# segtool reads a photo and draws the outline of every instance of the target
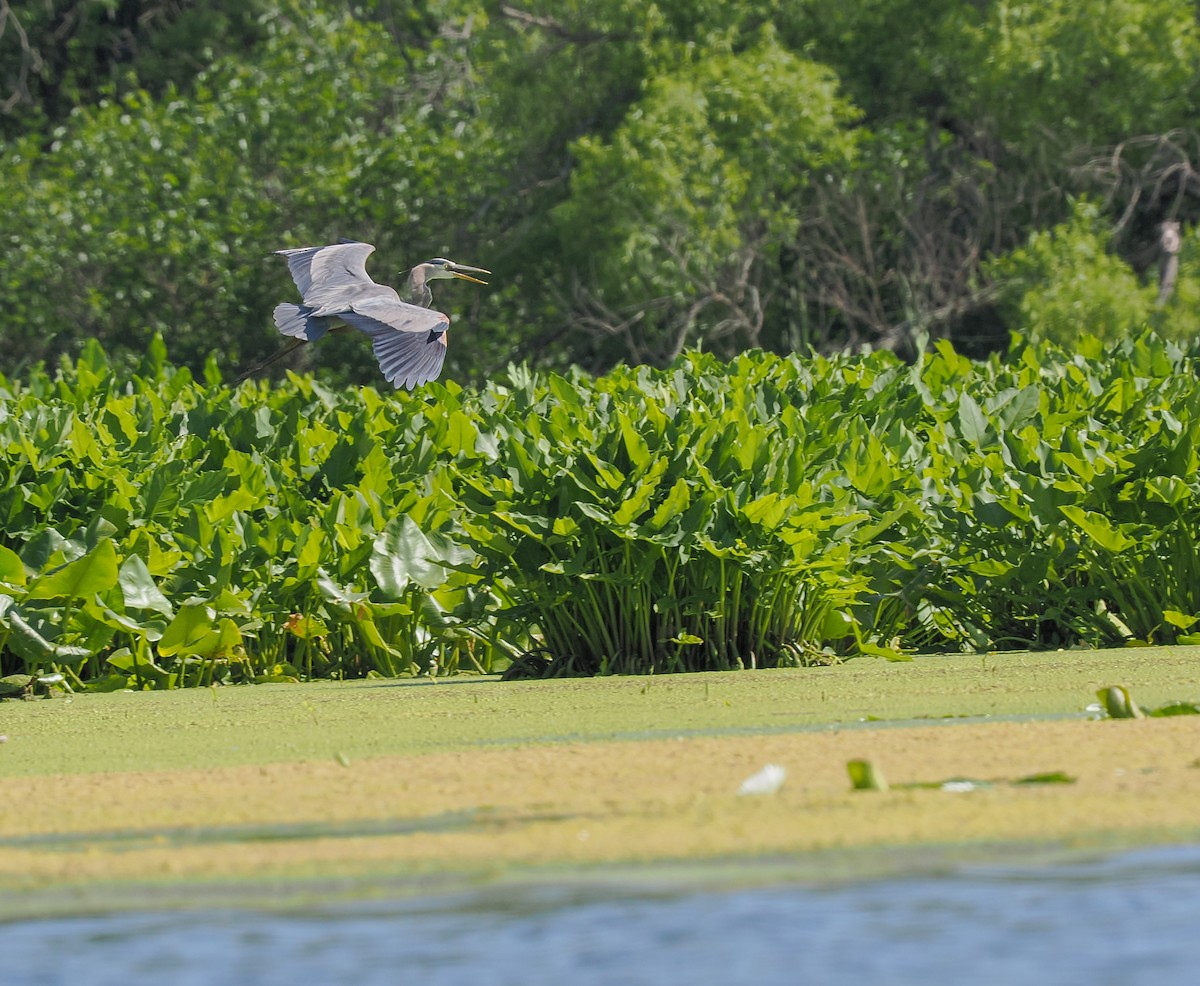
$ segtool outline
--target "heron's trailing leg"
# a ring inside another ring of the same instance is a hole
[[[297,338],[288,341],[284,346],[266,359],[243,372],[234,382],[235,386],[264,369],[309,341],[305,338]]]

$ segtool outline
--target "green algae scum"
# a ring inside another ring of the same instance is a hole
[[[1111,720],[1094,708],[1097,692],[1118,682],[1147,709],[1200,696],[1198,647],[918,658],[907,665],[873,660],[809,669],[533,682],[461,677],[447,681],[367,681],[79,695],[0,704],[0,766],[6,794],[0,816],[0,886],[7,916],[53,912],[69,901],[97,906],[323,893],[411,893],[484,882],[564,879],[615,871],[661,873],[664,866],[716,867],[752,880],[813,867],[832,873],[904,868],[903,859],[971,859],[1024,846],[1030,851],[1189,840],[1200,830],[1200,716]],[[783,767],[786,778],[773,794],[739,797],[741,783],[768,763]],[[870,761],[888,779],[889,791],[854,791],[846,772],[851,760]],[[1038,777],[1068,778],[1070,783],[1011,783]]]

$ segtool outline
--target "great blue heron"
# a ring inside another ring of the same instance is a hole
[[[443,365],[447,345],[448,315],[430,309],[432,294],[429,282],[435,279],[459,278],[481,284],[488,283],[472,275],[491,273],[484,269],[457,264],[439,257],[413,267],[408,278],[408,301],[403,300],[394,288],[374,282],[365,271],[366,258],[376,249],[367,242],[348,241],[332,245],[275,251],[287,259],[289,270],[302,298],[301,304],[282,303],[273,310],[277,330],[294,340],[264,361],[239,376],[238,383],[306,343],[315,341],[330,331],[360,330],[371,337],[374,352],[385,378],[396,387],[414,388],[438,377]]]

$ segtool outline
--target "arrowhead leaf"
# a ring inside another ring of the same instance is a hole
[[[91,551],[74,561],[70,562],[48,575],[36,581],[29,591],[29,599],[76,598],[108,590],[118,583],[117,554],[111,539],[103,538]]]

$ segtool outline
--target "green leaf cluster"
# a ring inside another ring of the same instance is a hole
[[[442,536],[451,503],[432,471],[451,454],[433,441],[451,413],[441,407],[401,406],[368,392],[337,395],[306,379],[287,391],[263,392],[249,385],[236,392],[197,384],[189,371],[162,364],[160,340],[142,366],[118,376],[95,344],[54,378],[36,373],[24,384],[4,382],[0,411],[0,519],[0,639],[5,665],[65,671],[71,681],[118,687],[165,687],[206,683],[490,669],[495,651],[470,615],[487,593],[471,575],[442,577],[470,555]]]
[[[113,366],[95,343],[56,373],[0,380],[0,673],[61,674],[75,688],[170,687],[214,682],[503,670],[518,674],[640,673],[812,663],[861,654],[901,658],[912,651],[1192,641],[1200,613],[1198,444],[1200,409],[1194,354],[1148,333],[1110,344],[1086,336],[1071,353],[1044,342],[1015,348],[1008,358],[974,363],[942,341],[911,366],[883,353],[804,360],[753,353],[728,362],[689,352],[667,369],[623,368],[602,377],[534,373],[520,366],[479,392],[441,385],[417,395],[331,389],[294,374],[286,387],[223,387],[212,365],[204,384],[168,362],[160,339],[137,367]]]
[[[1113,341],[1134,332],[1153,320],[1157,291],[1156,286],[1141,283],[1130,267],[1111,251],[1111,239],[1102,222],[1098,206],[1083,199],[1075,204],[1071,218],[1049,230],[1032,233],[1025,245],[985,265],[985,269],[1005,286],[1004,300],[1011,323],[1023,326],[1031,335],[1071,345],[1083,334]]]
[[[117,361],[137,361],[160,332],[177,362],[198,375],[211,353],[226,371],[264,357],[277,343],[270,311],[295,292],[273,250],[356,237],[379,247],[371,272],[382,282],[427,256],[446,255],[496,271],[486,292],[438,294],[456,324],[446,375],[476,384],[513,361],[603,371],[623,361],[665,366],[689,347],[727,357],[755,346],[778,352],[885,346],[914,356],[926,336],[978,353],[1006,345],[1010,331],[1067,342],[1080,333],[1109,334],[1148,322],[1165,334],[1189,334],[1200,283],[1190,231],[1200,213],[1188,176],[1197,171],[1195,118],[1200,32],[1188,5],[1129,0],[980,3],[904,0],[726,0],[524,0],[510,4],[472,0],[256,0],[194,4],[165,0],[49,0],[10,7],[0,34],[0,227],[4,373],[78,354],[92,337]],[[1164,218],[1183,223],[1184,255],[1172,302],[1151,308],[1155,229]],[[369,349],[330,339],[296,357],[338,383],[375,380]],[[1084,196],[1099,204],[1087,217],[1072,204]]]

